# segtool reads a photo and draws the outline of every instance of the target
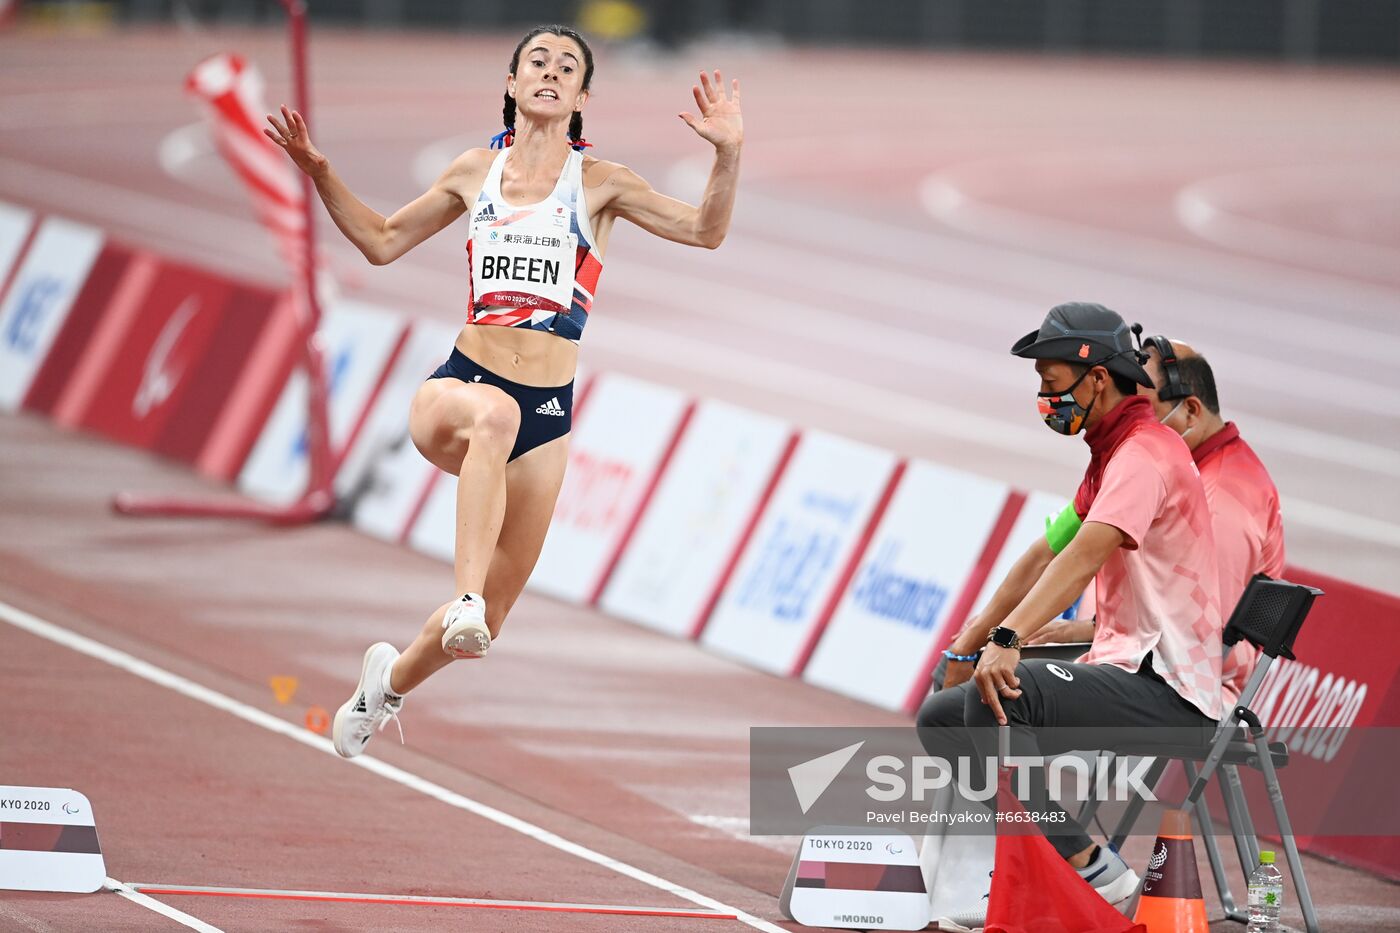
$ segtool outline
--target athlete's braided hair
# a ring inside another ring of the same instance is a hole
[[[555,24],[536,26],[525,35],[515,49],[508,72],[514,76],[518,68],[521,55],[530,41],[542,34],[554,34],[570,39],[578,45],[584,56],[584,71],[582,90],[589,91],[594,70],[594,62],[591,48],[578,31],[570,27]],[[504,94],[503,123],[506,129],[505,139],[512,138],[516,114],[516,101],[508,91]],[[582,134],[583,129],[582,114],[576,111],[571,118],[567,135],[575,148],[581,148],[584,144]]]

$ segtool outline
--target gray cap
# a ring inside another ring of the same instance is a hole
[[[1131,330],[1120,314],[1097,303],[1071,302],[1056,306],[1046,316],[1039,330],[1028,334],[1011,347],[1012,354],[1024,358],[1057,360],[1103,366],[1111,372],[1131,379],[1144,387],[1153,388],[1153,383],[1141,364],[1138,352],[1133,346]]]

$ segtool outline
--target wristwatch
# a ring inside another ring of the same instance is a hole
[[[1004,626],[998,626],[992,630],[988,638],[988,643],[1007,649],[1021,650],[1024,644],[1020,635],[1014,630]]]

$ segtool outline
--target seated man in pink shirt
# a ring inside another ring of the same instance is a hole
[[[1139,390],[1151,401],[1159,421],[1178,432],[1188,447],[1200,473],[1212,518],[1223,615],[1227,618],[1256,573],[1280,578],[1286,563],[1279,494],[1266,468],[1232,422],[1222,420],[1214,375],[1208,361],[1187,344],[1156,336],[1143,340],[1149,357],[1145,367],[1156,388]],[[1258,661],[1258,650],[1244,641],[1234,646],[1223,667],[1224,704],[1233,706]],[[1052,620],[1029,644],[1057,641],[1090,641],[1093,637],[1093,622]]]
[[[1172,428],[1160,424],[1148,398],[1137,395],[1137,386],[1151,387],[1122,317],[1098,304],[1071,303],[1052,308],[1041,328],[1016,343],[1011,353],[1034,360],[1040,383],[1038,409],[1045,424],[1061,435],[1083,434],[1092,456],[1073,505],[1077,526],[1057,554],[1042,537],[1020,558],[977,619],[957,637],[950,650],[965,659],[983,650],[971,682],[951,663],[947,676],[961,675],[962,684],[930,695],[918,713],[921,741],[929,754],[951,760],[967,755],[975,764],[996,756],[995,725],[1012,725],[1012,754],[1032,757],[1100,746],[1083,740],[1131,730],[1142,742],[1159,739],[1152,727],[1172,727],[1166,742],[1180,742],[1184,732],[1207,742],[1222,714],[1221,690],[1222,622],[1211,519],[1200,477],[1189,451]],[[1080,826],[1046,796],[1042,783],[1027,806],[1058,852],[1111,904],[1132,895],[1138,879],[1114,852],[1095,846]],[[1081,595],[1091,580],[1098,582],[1097,622],[1090,651],[1075,663],[1019,658],[1022,644]],[[1066,731],[1035,732],[1042,727],[1072,727],[1080,731],[1060,748]]]
[[[1160,421],[1182,436],[1198,468],[1211,512],[1216,548],[1222,610],[1227,619],[1254,575],[1261,573],[1277,579],[1284,572],[1285,554],[1279,494],[1265,466],[1241,436],[1236,424],[1222,420],[1213,372],[1208,362],[1188,345],[1158,336],[1143,341],[1150,357],[1146,367],[1157,389],[1145,391]],[[1236,644],[1224,662],[1224,703],[1233,706],[1258,661],[1258,650],[1243,641]]]

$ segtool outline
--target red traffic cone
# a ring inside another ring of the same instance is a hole
[[[1191,813],[1185,810],[1169,810],[1164,813],[1155,845],[1147,867],[1144,884],[1134,921],[1146,924],[1149,933],[1208,933],[1209,929],[1194,850]]]

